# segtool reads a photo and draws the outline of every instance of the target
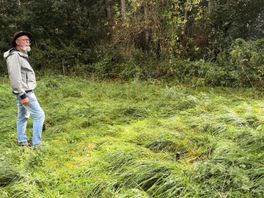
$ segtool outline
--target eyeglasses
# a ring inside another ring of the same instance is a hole
[[[32,41],[29,39],[17,39],[20,40],[30,42]]]

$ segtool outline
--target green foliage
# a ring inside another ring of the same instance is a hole
[[[92,52],[95,44],[105,37],[106,34],[104,24],[104,19],[97,21],[98,17],[104,13],[104,9],[96,9],[102,6],[103,1],[89,2],[91,1],[85,2],[67,1],[67,3],[61,1],[49,0],[42,1],[29,1],[25,2],[21,1],[10,1],[12,2],[2,1],[0,4],[1,10],[0,19],[1,23],[0,30],[1,34],[0,45],[1,53],[10,48],[11,39],[13,34],[20,30],[26,30],[32,32],[33,36],[32,47],[33,45],[32,62],[37,69],[44,70],[51,70],[65,74],[71,72],[72,68],[80,62],[85,63],[93,61],[90,57],[95,55]],[[6,72],[4,64],[1,59],[0,73]]]
[[[226,51],[220,54],[218,58],[218,63],[225,74],[226,78],[225,83],[230,86],[238,86],[249,85],[253,87],[261,87],[263,83],[264,59],[263,58],[263,39],[257,40],[253,42],[249,41],[246,41],[242,39],[237,39],[230,48],[226,53]]]
[[[213,58],[218,54],[226,49],[228,49],[235,39],[240,38],[247,40],[252,40],[259,39],[263,38],[263,33],[262,29],[264,24],[262,19],[263,17],[263,10],[264,2],[260,0],[257,0],[253,2],[249,1],[240,0],[236,1],[227,1],[215,0],[214,12],[210,15],[210,29],[209,40],[211,44],[210,47],[213,53],[212,56]]]
[[[126,55],[121,55],[116,60],[114,56],[108,55],[110,56],[102,57],[102,60],[94,64],[84,65],[75,68],[73,72],[77,75],[94,77],[100,79],[119,79],[123,80],[136,79],[141,79],[145,80],[154,79],[177,82],[187,84],[194,86],[217,86],[240,87],[253,87],[261,90],[263,83],[263,51],[262,40],[258,40],[254,42],[248,42],[241,39],[238,39],[229,49],[219,54],[216,62],[208,62],[204,60],[194,61],[178,59],[167,59],[159,60],[151,56],[145,58],[146,54],[142,52],[135,53],[133,59],[129,59]]]
[[[24,30],[32,32],[33,36],[32,45],[31,62],[38,73],[50,72],[67,75],[89,77],[97,79],[174,79],[178,82],[188,83],[192,85],[211,85],[236,87],[241,86],[247,86],[262,87],[263,65],[263,0],[257,0],[253,2],[243,0],[235,1],[209,0],[163,1],[144,1],[140,0],[130,1],[124,1],[126,9],[121,11],[121,1],[98,1],[63,1],[53,0],[31,1],[0,1],[0,47],[1,53],[10,48],[11,38],[15,31]],[[5,61],[0,59],[0,72],[2,76],[7,74]],[[105,9],[110,12],[111,16],[106,16]]]

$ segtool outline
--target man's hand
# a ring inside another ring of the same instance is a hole
[[[21,103],[24,105],[29,106],[29,98],[27,97],[23,99],[22,98]]]

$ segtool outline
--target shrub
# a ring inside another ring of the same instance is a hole
[[[223,52],[219,55],[218,59],[218,63],[222,69],[225,74],[226,78],[225,80],[225,84],[231,86],[258,86],[263,84],[264,64],[264,39],[259,40],[255,41],[246,41],[242,39],[237,39],[230,48],[227,52]]]

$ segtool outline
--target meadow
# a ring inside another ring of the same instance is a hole
[[[46,114],[46,129],[43,133],[44,144],[41,148],[17,147],[16,128],[16,118],[17,110],[15,98],[11,93],[8,78],[0,77],[0,133],[1,137],[0,150],[0,197],[5,198],[32,198],[76,197],[99,198],[141,198],[154,197],[158,198],[171,197],[217,197],[221,198],[232,197],[264,197],[264,96],[262,92],[251,89],[239,89],[204,87],[195,87],[157,81],[100,81],[61,76],[43,76],[38,79],[38,86],[36,94]],[[28,124],[28,133],[31,137],[32,118]]]

